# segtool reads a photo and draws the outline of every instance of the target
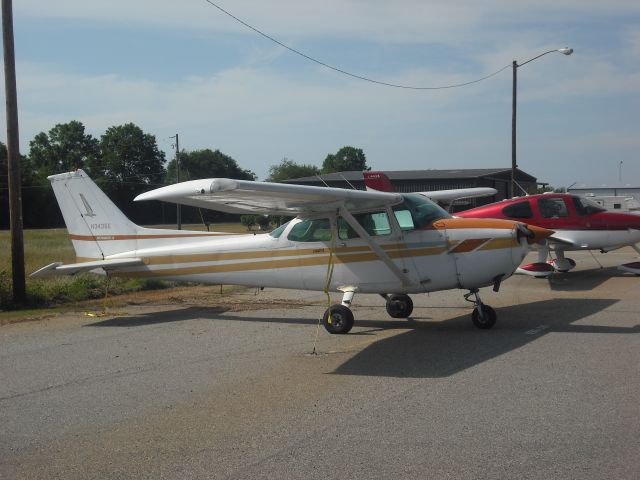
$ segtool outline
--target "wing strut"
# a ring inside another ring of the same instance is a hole
[[[415,284],[392,260],[389,256],[377,243],[373,241],[371,237],[345,207],[341,206],[339,209],[340,214],[347,222],[370,247],[377,255],[384,264],[394,273],[404,286],[409,286]]]

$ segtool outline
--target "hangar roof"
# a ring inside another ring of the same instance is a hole
[[[404,180],[429,179],[434,180],[443,179],[488,177],[502,175],[510,176],[511,172],[511,168],[486,168],[484,169],[449,169],[443,170],[437,169],[415,170],[390,171],[386,170],[383,171],[391,181],[398,180]],[[345,172],[333,173],[319,175],[325,181],[337,180],[336,181],[345,179],[350,181],[355,180],[362,180],[363,176],[361,171],[349,171]],[[318,181],[317,176],[292,179],[288,180],[290,182],[303,182]],[[531,182],[535,182],[536,178],[518,169],[518,177],[521,179],[525,178]]]

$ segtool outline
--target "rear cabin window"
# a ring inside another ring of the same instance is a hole
[[[515,218],[520,218],[527,219],[533,217],[533,212],[529,200],[512,204],[503,208],[502,212],[506,217]]]
[[[568,210],[563,198],[555,197],[547,198],[543,197],[538,200],[538,207],[543,218],[551,218],[568,217]]]
[[[390,235],[391,231],[391,227],[386,212],[370,212],[366,213],[353,215],[357,221],[369,235],[374,236]],[[356,231],[352,228],[344,218],[340,217],[338,220],[338,232],[339,238],[345,240],[345,239],[360,238]]]

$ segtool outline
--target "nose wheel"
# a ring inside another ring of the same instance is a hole
[[[495,324],[497,319],[497,315],[494,309],[491,307],[482,303],[477,289],[475,289],[464,295],[465,300],[474,303],[475,307],[472,314],[472,322],[477,328],[484,329],[491,329]],[[474,300],[469,298],[474,295]]]

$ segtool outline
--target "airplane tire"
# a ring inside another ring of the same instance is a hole
[[[408,295],[404,294],[392,294],[387,298],[386,307],[387,313],[393,318],[406,318],[410,316],[413,310],[413,303],[411,299]]]
[[[323,325],[328,332],[332,334],[346,334],[352,329],[354,322],[354,316],[351,310],[343,305],[337,304],[332,306],[326,310],[323,316]],[[331,318],[329,321],[329,313],[331,313]]]
[[[481,304],[483,315],[482,319],[479,314],[478,308],[474,308],[472,315],[472,321],[474,325],[478,328],[483,329],[490,329],[495,325],[497,317],[495,310],[489,306],[484,304]]]

